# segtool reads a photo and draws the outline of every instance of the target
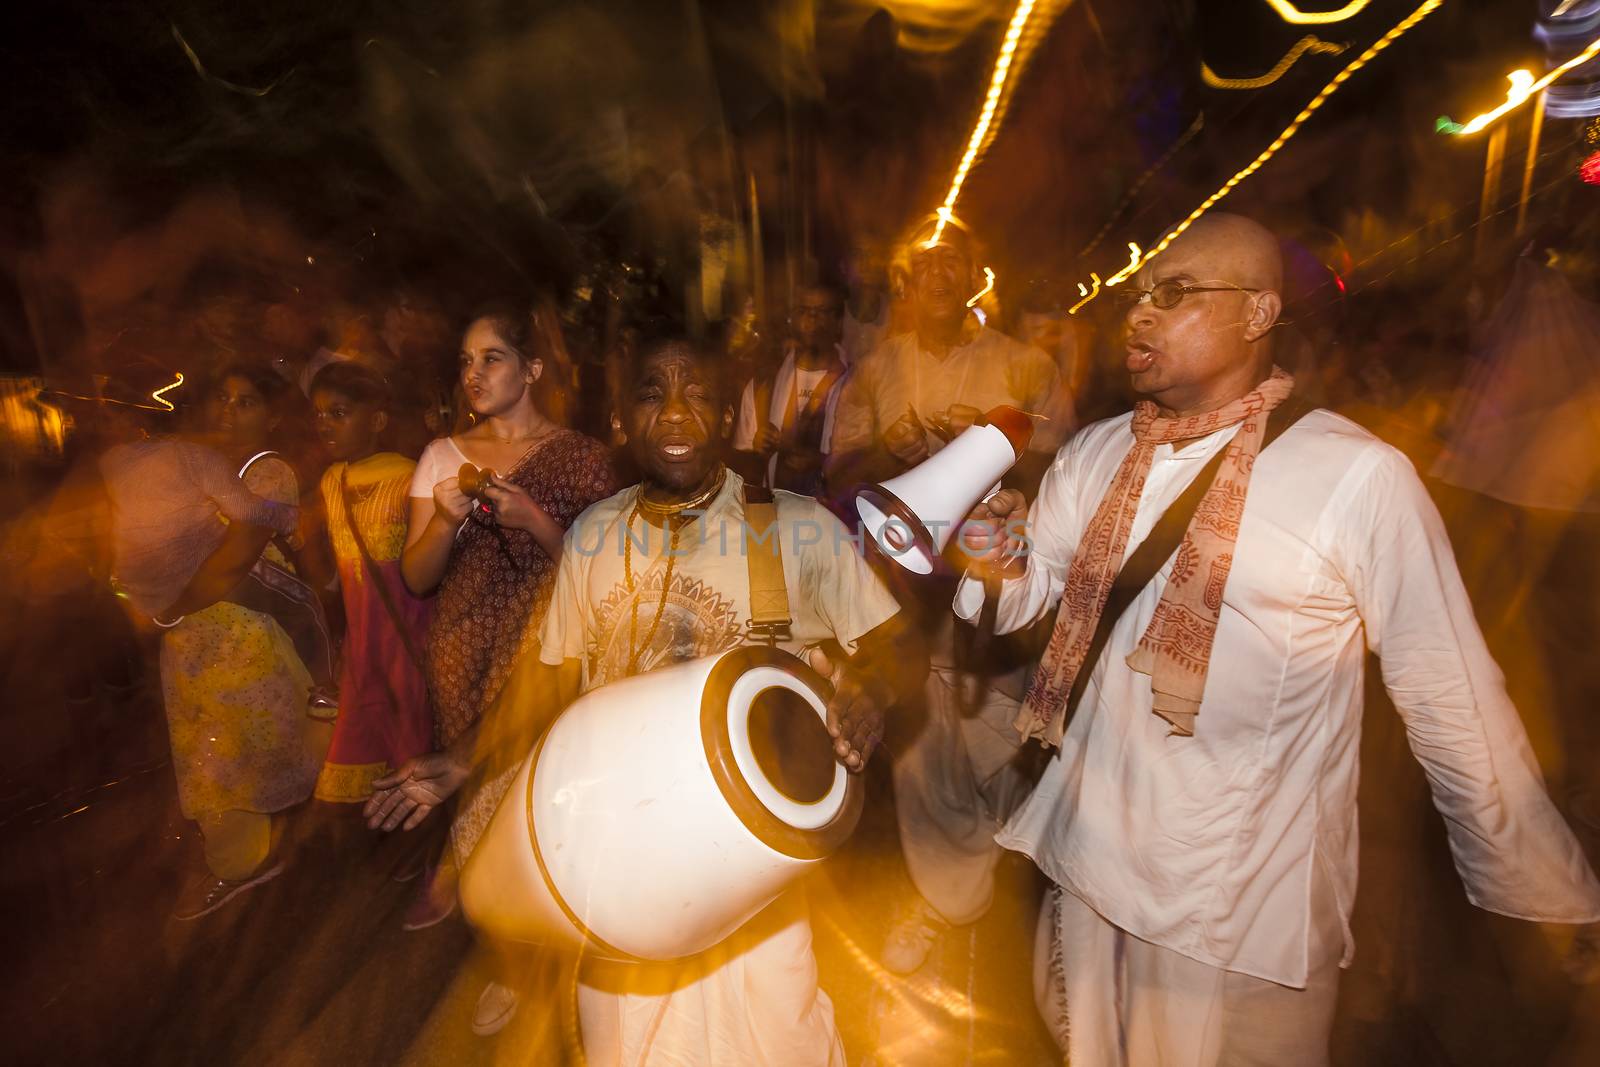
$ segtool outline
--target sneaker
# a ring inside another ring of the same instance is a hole
[[[404,915],[401,929],[413,932],[429,928],[445,920],[455,911],[457,898],[453,883],[446,892],[437,890],[437,868],[428,870],[429,877],[425,878]]]
[[[881,955],[881,961],[884,967],[893,974],[904,976],[914,973],[924,965],[936,943],[949,928],[949,924],[919,895],[894,924],[887,935]]]
[[[322,686],[313,686],[308,693],[306,713],[310,718],[323,722],[332,722],[337,718],[339,697],[337,690]]]
[[[173,918],[178,921],[191,921],[217,910],[237,896],[276,877],[284,870],[284,863],[280,861],[245,880],[233,881],[221,879],[207,872],[191,881],[180,893],[173,912]]]
[[[506,985],[491,980],[484,989],[477,1002],[472,1022],[472,1032],[481,1037],[491,1036],[501,1031],[515,1015],[519,1001],[518,992]]]

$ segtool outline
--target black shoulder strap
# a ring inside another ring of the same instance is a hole
[[[1083,663],[1076,677],[1066,705],[1065,716],[1071,718],[1109,638],[1110,632],[1119,618],[1177,550],[1202,498],[1213,482],[1227,448],[1218,451],[1156,523],[1149,534],[1127,559],[1115,579]],[[1313,407],[1297,395],[1292,395],[1269,413],[1261,447],[1262,452]]]

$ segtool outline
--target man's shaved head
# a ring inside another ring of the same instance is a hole
[[[1283,270],[1281,250],[1277,238],[1264,226],[1244,216],[1214,212],[1200,218],[1145,268],[1159,278],[1178,268],[1198,279],[1226,279],[1243,287],[1281,292]]]

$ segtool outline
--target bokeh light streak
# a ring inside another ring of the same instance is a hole
[[[1511,83],[1505,102],[1493,109],[1477,116],[1457,129],[1450,129],[1446,131],[1463,137],[1480,131],[1500,118],[1519,107],[1569,71],[1586,63],[1600,54],[1600,38],[1596,38],[1581,52],[1535,81],[1529,71],[1521,69],[1512,72],[1506,76]]]
[[[1443,4],[1446,0],[1425,0],[1413,12],[1394,26],[1336,74],[1332,80],[1309,102],[1279,135],[1249,164],[1237,172],[1145,253],[1139,263],[1112,276],[1119,280],[1132,275],[1145,263],[1163,251],[1200,218],[1275,155],[1347,80]],[[1109,278],[1105,284],[1109,287],[1113,283]]]
[[[1279,80],[1304,54],[1341,54],[1348,46],[1344,44],[1323,41],[1314,35],[1307,35],[1299,40],[1275,65],[1264,74],[1253,78],[1227,78],[1217,75],[1206,63],[1202,62],[1201,71],[1202,80],[1208,87],[1230,90],[1251,90],[1267,87]]]
[[[1358,14],[1368,6],[1371,0],[1352,0],[1343,7],[1332,11],[1318,11],[1308,12],[1302,11],[1286,0],[1266,0],[1266,2],[1283,21],[1297,25],[1321,25],[1342,22]]]
[[[942,206],[938,209],[939,221],[925,247],[931,248],[939,243],[946,223],[950,218],[967,176],[988,136],[989,129],[997,112],[1022,32],[1036,4],[1036,0],[1019,0],[1001,45],[984,104]]]
[[[986,266],[982,269],[986,279],[985,287],[967,301],[966,306],[970,308],[975,307],[982,298],[992,292],[995,285],[996,277],[992,269]]]
[[[165,399],[165,394],[180,387],[185,381],[184,375],[180,372],[175,372],[175,381],[151,392],[151,398],[161,405],[168,411],[176,411],[175,406],[169,401]]]
[[[1130,277],[1142,266],[1141,251],[1137,243],[1129,242],[1128,247],[1130,255],[1130,260],[1128,265],[1105,280],[1104,287],[1113,287]]]
[[[1097,273],[1091,272],[1092,290],[1079,283],[1079,291],[1082,298],[1069,309],[1069,314],[1074,314],[1081,308],[1099,295],[1102,283]]]

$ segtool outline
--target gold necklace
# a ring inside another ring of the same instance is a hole
[[[667,504],[656,504],[645,499],[642,486],[636,498],[635,514],[641,513],[652,519],[665,519],[687,511],[701,509],[721,492],[726,480],[727,469],[724,465],[719,471],[717,478],[712,486],[689,500]]]
[[[666,524],[670,531],[670,541],[667,551],[667,561],[656,611],[643,645],[638,644],[637,633],[639,598],[636,594],[635,583],[631,565],[632,545],[631,529],[634,519],[641,514],[638,500],[629,515],[624,533],[625,552],[624,557],[625,580],[631,599],[631,611],[627,675],[632,676],[637,670],[639,657],[654,639],[663,616],[677,554],[679,533],[684,523],[678,523],[668,519]]]

